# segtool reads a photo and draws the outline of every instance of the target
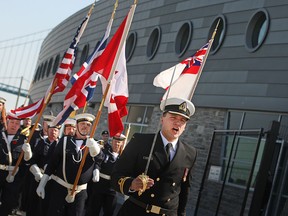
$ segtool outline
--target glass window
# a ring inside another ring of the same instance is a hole
[[[148,40],[146,53],[149,60],[153,59],[157,51],[160,44],[161,32],[161,31],[160,27],[155,27],[157,28],[154,28],[150,35]]]
[[[270,129],[272,121],[275,120],[277,121],[279,118],[279,114],[266,113],[250,112],[246,112],[245,118],[244,120],[242,129],[254,129],[263,128],[265,132],[266,131]]]
[[[131,59],[136,46],[137,39],[137,35],[136,32],[132,32],[128,37],[126,45],[126,60],[127,62]]]
[[[146,131],[152,116],[153,112],[153,107],[147,106],[130,106],[129,109],[128,114],[124,120],[123,118],[124,125],[127,127],[130,123],[130,132],[128,138],[129,141],[131,137],[135,132],[145,133]]]
[[[46,73],[46,77],[50,77],[49,76],[51,72],[53,62],[53,58],[50,58],[48,65],[47,72]]]
[[[89,51],[89,44],[86,44],[83,49],[83,50],[81,54],[80,61],[79,65],[80,64],[81,67],[82,65],[87,59]]]
[[[221,46],[224,40],[226,32],[226,20],[225,16],[221,15],[222,16],[218,16],[213,22],[210,28],[208,36],[208,40],[210,40],[211,39],[216,28],[217,27],[217,29],[212,46],[211,47],[210,53],[213,54],[217,52]],[[218,25],[218,27],[216,26]]]
[[[226,171],[227,167],[228,167],[228,174],[226,180],[227,182],[238,185],[243,186],[247,185],[252,166],[253,160],[255,155],[256,149],[258,142],[258,137],[254,137],[245,135],[241,136],[241,135],[237,136],[233,144],[234,139],[234,135],[230,135],[232,136],[227,136],[227,141],[225,144],[223,159],[223,167],[222,169]],[[258,172],[261,160],[265,142],[263,139],[260,144],[260,148],[258,152],[255,166],[252,178],[251,187],[255,182],[256,176]],[[228,166],[229,158],[231,156],[231,160],[229,166]],[[222,181],[224,177],[224,171],[222,174]],[[231,153],[232,146],[233,149]]]
[[[192,26],[191,22],[185,22],[181,27],[178,32],[177,35],[175,42],[175,51],[178,56],[179,57],[180,57],[184,54],[188,47],[189,47],[192,35]]]
[[[42,80],[44,78],[47,68],[48,62],[46,61],[43,68],[41,76]]]
[[[55,75],[59,66],[60,60],[60,56],[59,53],[55,59],[53,67],[53,75]]]
[[[262,45],[267,35],[269,27],[269,15],[267,11],[263,9],[260,9],[253,15],[248,24],[246,31],[246,47],[250,52],[254,52],[255,51]]]

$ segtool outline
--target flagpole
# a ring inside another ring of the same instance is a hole
[[[52,95],[53,92],[57,84],[57,78],[55,78],[53,83],[48,95],[45,100],[40,112],[35,122],[33,127],[32,128],[31,133],[29,135],[28,139],[26,143],[30,143],[32,137],[37,127],[41,117],[47,105],[51,99]],[[19,156],[12,172],[12,176],[14,176],[18,167],[19,167],[21,161],[24,155],[24,151],[22,150]]]
[[[197,84],[200,78],[200,76],[202,72],[208,56],[214,40],[215,36],[217,32],[218,27],[220,23],[221,19],[219,19],[212,35],[211,39],[209,40],[209,44],[207,50],[203,59],[203,61],[199,69],[199,72],[197,73],[196,80],[191,91],[191,93],[189,97],[189,100],[191,100],[193,96],[196,89]]]
[[[122,49],[127,37],[132,21],[136,6],[135,1],[133,6],[132,4],[130,11],[128,15],[127,20],[125,27],[119,46],[112,66],[110,72],[108,79],[108,83],[104,92],[97,114],[90,133],[90,138],[93,138],[100,119],[105,100],[109,91],[111,83],[119,58]],[[75,197],[75,193],[76,187],[79,181],[86,158],[88,154],[88,148],[85,148],[81,162],[74,182],[73,187],[70,194],[66,197],[66,201],[73,202]],[[118,0],[117,0],[114,6],[114,9],[117,8],[118,4]],[[113,10],[112,16],[110,17],[114,17],[115,10],[114,12]]]
[[[149,167],[151,161],[152,155],[155,145],[157,137],[157,133],[160,129],[161,123],[160,119],[159,121],[153,141],[150,151],[146,166],[144,173],[144,175],[147,175]],[[174,68],[170,82],[170,85],[168,86],[171,86],[173,81],[176,69],[176,66],[174,66]],[[166,105],[167,99],[169,95],[170,91],[171,88],[168,88],[168,92],[167,92],[165,100],[163,97],[164,101],[164,108]]]
[[[121,155],[123,151],[126,146],[128,137],[130,133],[131,126],[130,125],[132,124],[129,123],[126,130],[125,136],[126,138],[121,148],[120,149],[119,155]]]
[[[148,177],[147,175],[149,167],[151,161],[152,155],[156,142],[157,137],[157,133],[160,129],[160,124],[161,126],[160,120],[153,140],[153,142],[150,151],[149,156],[147,161],[145,170],[143,174],[139,176],[143,184],[143,188],[137,192],[139,196],[146,190],[147,183],[148,181]],[[197,84],[200,78],[200,75],[202,71],[208,55],[215,37],[220,21],[220,18],[217,23],[216,27],[212,35],[212,37],[209,41],[209,46],[208,44],[207,52],[205,55],[202,63],[196,78],[196,84],[194,85],[190,95],[190,100],[191,100],[195,90]],[[166,96],[164,103],[164,108],[166,105],[167,99],[171,88],[168,88],[168,92],[167,92]],[[171,87],[175,72],[176,67],[175,65],[172,77],[169,86]]]
[[[138,191],[138,196],[142,195],[142,194],[146,189],[148,181],[148,175],[147,175],[150,164],[152,157],[153,151],[155,147],[157,136],[160,129],[161,123],[161,121],[159,120],[155,135],[154,136],[152,144],[149,155],[147,161],[144,173],[140,175],[139,176],[139,177],[143,184],[143,188]],[[174,66],[174,68],[170,82],[170,85],[168,86],[171,86],[173,81],[176,69],[176,66]],[[166,105],[167,99],[169,95],[170,91],[171,88],[168,88],[168,91],[164,100],[164,108]]]
[[[118,0],[116,0],[114,4],[114,8],[112,13],[111,16],[110,20],[114,20],[115,15],[117,7],[118,7]],[[88,104],[86,100],[83,110],[82,114],[83,113],[87,112],[86,111],[87,104]],[[94,5],[96,1],[97,0],[95,0]]]

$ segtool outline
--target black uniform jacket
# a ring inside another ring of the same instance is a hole
[[[100,172],[105,175],[110,176],[114,166],[118,158],[119,157],[114,158],[112,153],[112,149],[111,147],[109,148],[104,148],[103,150],[103,154],[104,158],[101,164],[101,168]],[[94,184],[94,188],[100,193],[115,195],[116,195],[116,192],[111,186],[110,180],[103,178],[100,175],[100,179],[99,182],[95,183]]]
[[[43,169],[50,159],[57,144],[57,141],[55,141],[51,143],[48,138],[44,138],[46,139],[40,139],[39,143],[35,146],[33,153],[33,155],[30,161],[31,166],[32,165],[36,163],[39,168]]]
[[[83,143],[80,151],[77,152],[76,147],[76,142],[75,138],[70,136],[66,136],[67,140],[65,151],[65,170],[68,183],[73,184],[77,174],[86,146],[86,139]],[[63,143],[65,136],[60,139],[54,150],[51,158],[49,161],[45,170],[45,174],[49,175],[53,174],[59,177],[64,180],[62,167],[64,158],[63,157]],[[94,169],[96,168],[100,169],[102,158],[102,152],[93,159],[88,152],[88,154],[85,161],[79,181],[79,184],[84,184],[89,182],[92,178],[92,174]]]
[[[168,209],[173,211],[172,215],[185,215],[186,204],[188,199],[189,189],[191,182],[191,170],[195,162],[197,153],[195,148],[182,142],[179,140],[177,144],[178,145],[176,153],[172,161],[169,164],[162,139],[160,133],[158,133],[150,164],[147,175],[154,180],[154,186],[147,190],[139,197],[137,192],[129,192],[129,188],[133,179],[144,172],[155,134],[134,134],[131,140],[127,145],[125,149],[115,165],[112,174],[112,185],[117,191],[122,192],[119,183],[121,180],[125,180],[123,187],[124,194],[131,196],[140,201],[146,204],[156,205],[162,208]],[[136,209],[131,209],[131,215],[137,215]]]
[[[26,139],[26,136],[22,135],[21,135],[19,131],[15,134],[10,144],[9,144],[6,142],[8,137],[7,131],[2,131],[0,134],[0,164],[5,165],[9,165],[8,146],[9,145],[11,153],[12,158],[11,165],[14,167],[20,155],[22,150],[22,146]],[[23,170],[21,168],[26,162],[23,160],[22,160],[19,167],[20,169],[17,175],[24,175]]]

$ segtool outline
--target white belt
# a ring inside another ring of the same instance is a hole
[[[53,175],[51,175],[51,178],[61,185],[65,187],[69,190],[72,190],[73,189],[73,185],[66,182],[57,176]],[[87,182],[86,184],[78,185],[76,186],[75,191],[78,192],[79,192],[86,189],[87,187]]]
[[[0,170],[9,171],[13,170],[14,168],[14,166],[12,166],[0,164]]]
[[[100,177],[107,180],[111,180],[111,176],[101,173],[100,172]]]

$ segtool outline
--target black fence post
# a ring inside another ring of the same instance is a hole
[[[252,199],[249,211],[249,216],[258,216],[262,214],[262,211],[264,206],[263,205],[266,201],[264,200],[265,194],[265,193],[269,193],[271,191],[267,191],[267,186],[270,169],[272,162],[273,156],[278,135],[280,126],[280,122],[276,121],[273,121],[271,127],[271,128],[267,133],[265,145],[262,158],[257,176],[256,182]]]

